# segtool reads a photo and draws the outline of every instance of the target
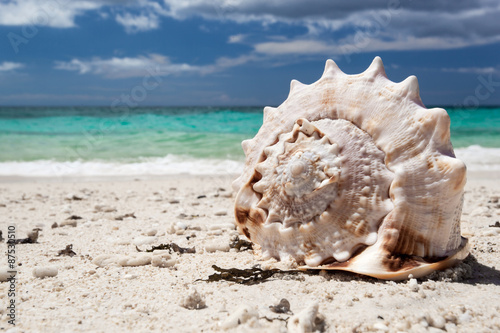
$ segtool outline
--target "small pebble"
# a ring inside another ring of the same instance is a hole
[[[117,261],[118,265],[123,266],[142,266],[150,264],[152,260],[152,258],[151,254],[141,253],[140,254],[136,254],[127,256],[123,256],[118,259]]]
[[[7,267],[1,267],[0,270],[0,282],[4,282],[9,280],[8,279],[12,276],[16,277],[15,276],[15,274],[13,275],[10,272],[9,274],[10,269]]]
[[[47,266],[45,267],[38,267],[34,268],[33,272],[33,276],[38,278],[53,277],[57,276],[58,272],[58,268],[54,266]]]
[[[230,246],[228,242],[219,242],[210,243],[205,245],[205,250],[210,253],[218,251],[224,252],[228,252],[230,250]]]
[[[290,313],[291,315],[290,304],[288,300],[283,298],[277,305],[273,306],[269,306],[269,307],[272,312],[279,313]]]
[[[75,227],[77,226],[77,221],[73,220],[66,220],[62,222],[61,222],[59,226],[62,227],[66,226]]]
[[[172,267],[176,264],[177,260],[167,253],[161,253],[159,254],[153,253],[152,261],[151,262],[152,266],[161,268]]]
[[[149,253],[137,253],[135,254],[127,255],[105,254],[100,255],[94,258],[93,263],[100,267],[104,267],[110,265],[116,265],[125,267],[126,266],[141,266],[150,264],[153,256]]]
[[[116,212],[117,210],[116,208],[106,205],[96,205],[94,208],[94,212]]]
[[[36,243],[38,239],[39,235],[39,231],[42,230],[38,228],[34,228],[34,229],[27,233],[27,237],[31,243]]]
[[[446,321],[442,316],[438,315],[430,315],[428,321],[430,326],[441,329],[444,329],[446,322]]]
[[[233,313],[222,323],[221,328],[228,330],[229,329],[234,329],[239,325],[245,323],[253,318],[258,319],[259,315],[257,309],[248,305],[242,305]]]
[[[213,214],[216,216],[225,216],[227,215],[227,211],[218,211]]]
[[[453,333],[458,332],[457,330],[457,326],[453,323],[446,323],[445,326],[445,331],[449,333]]]
[[[150,229],[146,231],[146,235],[149,236],[155,236],[157,233],[158,232],[157,229],[153,229],[155,228],[151,229]]]
[[[223,230],[218,230],[219,229],[215,230],[212,230],[207,232],[207,235],[217,236],[221,236],[223,232],[221,231]]]
[[[418,279],[412,278],[408,281],[408,286],[409,286],[411,291],[416,292],[420,291],[419,290],[419,286],[417,280]]]
[[[72,210],[71,207],[72,206],[66,205],[65,207],[64,205],[61,211],[63,213],[70,214]]]
[[[175,225],[175,229],[178,230],[186,230],[188,227],[185,223],[181,222],[176,222]]]
[[[466,311],[466,312],[460,315],[458,319],[458,322],[461,324],[469,322],[472,318],[472,317],[468,311]]]
[[[116,264],[118,259],[117,256],[118,255],[110,254],[101,254],[94,258],[92,262],[96,265],[100,267],[104,267],[109,265]]]
[[[379,322],[380,323],[375,323],[373,326],[374,329],[379,330],[377,331],[387,332],[389,331],[389,327],[384,324]]]
[[[70,200],[80,201],[78,200],[83,200],[83,196],[82,196],[75,194],[68,194],[65,198],[65,200],[72,201]]]
[[[191,289],[185,297],[181,300],[180,305],[185,308],[191,310],[197,310],[201,309],[206,308],[206,304],[204,299],[202,295],[195,289]]]
[[[288,325],[289,331],[293,333],[306,332],[315,332],[315,320],[318,313],[318,309],[319,305],[316,301],[308,306],[299,313],[293,316],[289,320]]]

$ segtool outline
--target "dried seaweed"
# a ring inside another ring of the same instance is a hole
[[[260,317],[259,319],[264,319],[268,321],[269,322],[274,322],[272,321],[277,320],[285,322],[287,325],[288,323],[289,317],[285,318],[275,317],[277,318],[270,318],[266,316],[262,316],[264,317]]]
[[[201,216],[197,214],[195,215],[193,214],[187,215],[183,213],[180,214],[176,217],[180,219],[192,220],[192,219],[200,217]]]
[[[79,201],[83,200],[83,197],[77,195],[74,195],[70,196],[64,199],[68,201],[74,200],[75,201]]]
[[[488,226],[490,227],[496,227],[500,228],[500,222],[498,221],[496,221],[495,224],[491,225]]]
[[[150,249],[145,251],[141,250],[136,246],[137,251],[140,252],[152,252],[156,250],[167,250],[170,252],[168,253],[176,252],[182,254],[186,253],[190,253],[192,254],[196,253],[195,247],[189,248],[185,248],[181,247],[174,243],[171,243],[167,244],[161,244],[157,246],[154,246]]]
[[[239,252],[247,250],[252,250],[252,247],[253,243],[245,240],[240,239],[237,235],[231,242],[230,244],[230,248],[236,248]]]
[[[292,274],[292,275],[301,273],[304,274],[315,274],[314,272],[312,273],[305,271],[292,270],[290,271],[284,271],[279,269],[263,270],[259,267],[253,267],[249,269],[244,269],[228,268],[230,269],[221,268],[215,265],[212,265],[212,268],[218,272],[209,276],[206,280],[199,279],[194,282],[201,281],[210,282],[227,281],[234,282],[239,284],[248,285],[252,285],[264,282],[268,279],[272,277],[276,274]]]
[[[114,219],[117,220],[121,221],[122,220],[126,218],[133,218],[135,219],[136,217],[134,211],[133,213],[129,213],[115,217]]]
[[[68,244],[65,249],[61,250],[58,252],[58,256],[64,255],[72,257],[76,255],[76,254],[72,249],[73,244]]]

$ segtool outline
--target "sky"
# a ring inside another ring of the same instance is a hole
[[[411,75],[418,76],[422,101],[427,105],[478,107],[485,105],[500,105],[500,2],[496,0],[437,0],[433,1],[383,0],[348,1],[344,0],[134,0],[0,0],[0,105],[57,105],[79,106],[92,105],[113,106],[124,103],[130,106],[265,105],[276,106],[286,99],[292,78],[310,85],[321,77],[326,59],[333,59],[345,73],[354,74],[364,71],[376,55],[382,57],[389,79],[398,83]]]

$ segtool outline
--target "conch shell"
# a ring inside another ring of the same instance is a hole
[[[420,99],[417,79],[414,75],[397,84],[387,79],[381,59],[377,56],[368,69],[359,75],[348,75],[342,72],[332,60],[328,60],[322,77],[310,86],[293,80],[288,98],[278,108],[264,107],[264,122],[256,136],[242,143],[246,158],[246,164],[242,175],[234,181],[233,188],[238,192],[235,205],[236,223],[241,233],[261,246],[263,258],[283,259],[290,256],[305,268],[343,270],[384,279],[405,279],[411,274],[417,277],[448,267],[465,258],[470,250],[467,241],[460,233],[460,221],[467,167],[455,157],[450,139],[450,120],[446,111],[440,108],[426,109]]]

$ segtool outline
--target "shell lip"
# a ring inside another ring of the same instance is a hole
[[[456,250],[445,257],[435,258],[424,258],[415,256],[401,255],[396,255],[401,261],[399,269],[389,269],[383,261],[383,256],[377,257],[375,261],[373,257],[368,259],[372,261],[370,265],[365,265],[363,252],[356,256],[352,257],[348,260],[344,262],[336,262],[315,267],[304,266],[300,266],[298,270],[335,270],[346,271],[385,280],[401,280],[408,279],[411,275],[415,278],[419,278],[437,270],[442,270],[454,266],[465,259],[469,255],[471,246],[467,238],[461,237],[461,244]]]

